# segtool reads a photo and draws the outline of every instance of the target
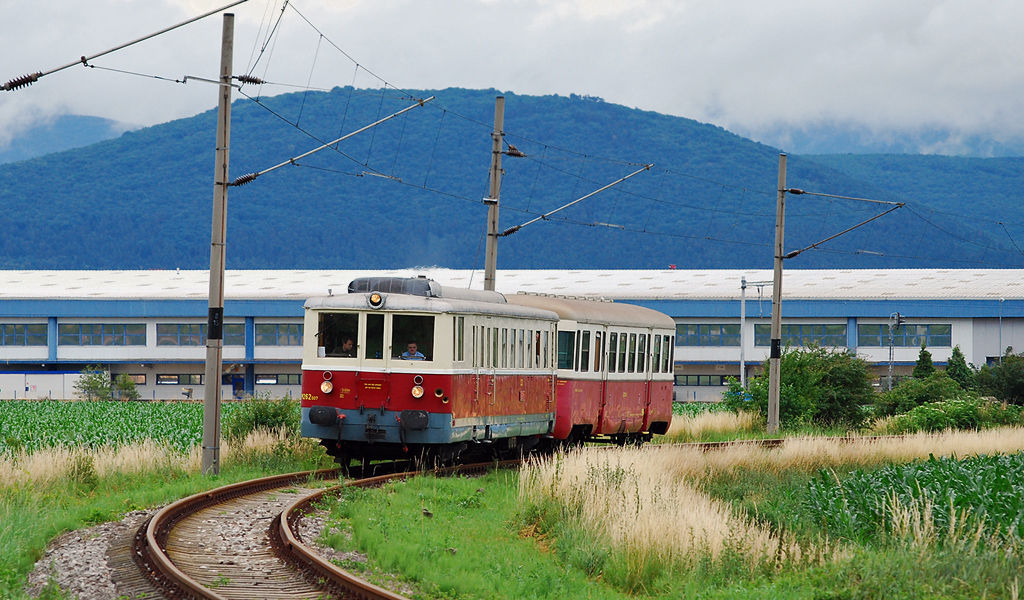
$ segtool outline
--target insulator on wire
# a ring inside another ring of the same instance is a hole
[[[9,81],[2,86],[5,91],[12,91],[16,89],[30,85],[38,80],[42,73],[36,72],[38,73],[28,74],[23,76]]]
[[[251,173],[243,175],[237,178],[233,181],[228,184],[230,186],[236,187],[244,185],[254,180],[258,175],[258,173]]]
[[[508,144],[508,150],[504,153],[510,157],[526,157],[527,155],[512,144]]]
[[[250,84],[257,85],[265,83],[263,80],[257,77],[249,75],[241,75],[234,78],[241,82]]]

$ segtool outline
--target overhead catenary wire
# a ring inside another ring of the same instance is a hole
[[[423,106],[434,99],[434,95],[425,99],[417,100],[415,104],[374,122],[337,139],[323,144],[316,148],[307,152],[276,165],[258,172],[246,174],[236,179],[228,184],[230,186],[240,186],[250,182],[260,176],[290,164],[294,164],[299,160],[322,150],[387,121],[411,110]]]
[[[249,0],[237,0],[227,5],[147,35],[98,53],[87,56],[83,55],[77,60],[56,68],[43,72],[35,72],[9,81],[0,88],[6,91],[12,91],[32,84],[40,78],[80,64],[88,66],[89,61],[163,34],[244,3]]]

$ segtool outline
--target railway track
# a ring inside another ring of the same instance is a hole
[[[407,463],[394,463],[385,468],[397,471],[363,478],[360,467],[353,467],[354,480],[324,488],[325,483],[338,478],[338,470],[313,471],[270,477],[229,485],[185,498],[163,508],[140,527],[132,542],[132,557],[143,574],[169,598],[227,599],[232,598],[355,598],[369,600],[403,600],[403,596],[368,583],[324,559],[301,539],[299,528],[302,516],[313,510],[315,503],[343,486],[375,487],[394,479],[415,476],[415,471],[396,472],[408,467]],[[680,444],[710,451],[741,445],[755,445],[774,448],[784,444],[783,438]],[[433,470],[440,475],[455,473],[476,474],[495,468],[495,462]],[[516,460],[496,464],[507,467],[522,463]]]
[[[321,558],[317,551],[304,543],[299,534],[299,523],[315,502],[344,486],[374,487],[394,479],[416,476],[418,472],[399,472],[358,479],[330,487],[314,487],[339,476],[337,469],[276,476],[229,485],[185,498],[163,508],[139,528],[132,543],[132,555],[139,569],[169,598],[224,599],[245,599],[356,598],[362,600],[404,600],[403,596],[369,583]],[[479,473],[495,468],[495,462],[434,470],[436,474]],[[514,466],[521,461],[505,461],[497,466]]]

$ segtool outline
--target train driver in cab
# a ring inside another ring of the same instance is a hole
[[[341,345],[339,351],[341,357],[356,357],[356,352],[354,340],[350,335],[343,336]]]
[[[402,353],[400,359],[405,360],[421,361],[425,360],[425,356],[418,351],[418,345],[414,340],[407,343],[407,351]]]

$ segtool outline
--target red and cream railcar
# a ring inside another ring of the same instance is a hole
[[[554,311],[559,317],[557,336],[557,353],[556,420],[552,438],[574,442],[604,438],[620,443],[645,441],[652,435],[667,433],[672,413],[673,358],[675,323],[671,318],[657,311],[628,304],[545,296],[518,294],[507,298],[510,303]]]
[[[364,278],[351,282],[348,294],[310,299],[306,302],[302,389],[302,435],[317,438],[344,465],[350,458],[369,459],[430,455],[443,459],[455,458],[469,447],[505,450],[535,443],[555,429],[555,340],[557,315],[549,310],[506,303],[502,294],[444,287],[428,279]],[[413,342],[420,356],[402,357]]]
[[[319,439],[343,465],[350,459],[379,459],[429,455],[444,460],[455,458],[468,449],[494,454],[589,440],[640,441],[667,430],[671,419],[673,320],[658,312],[633,305],[522,294],[513,296],[441,286],[428,279],[365,278],[352,281],[347,294],[309,299],[306,304],[302,389],[302,435]]]

